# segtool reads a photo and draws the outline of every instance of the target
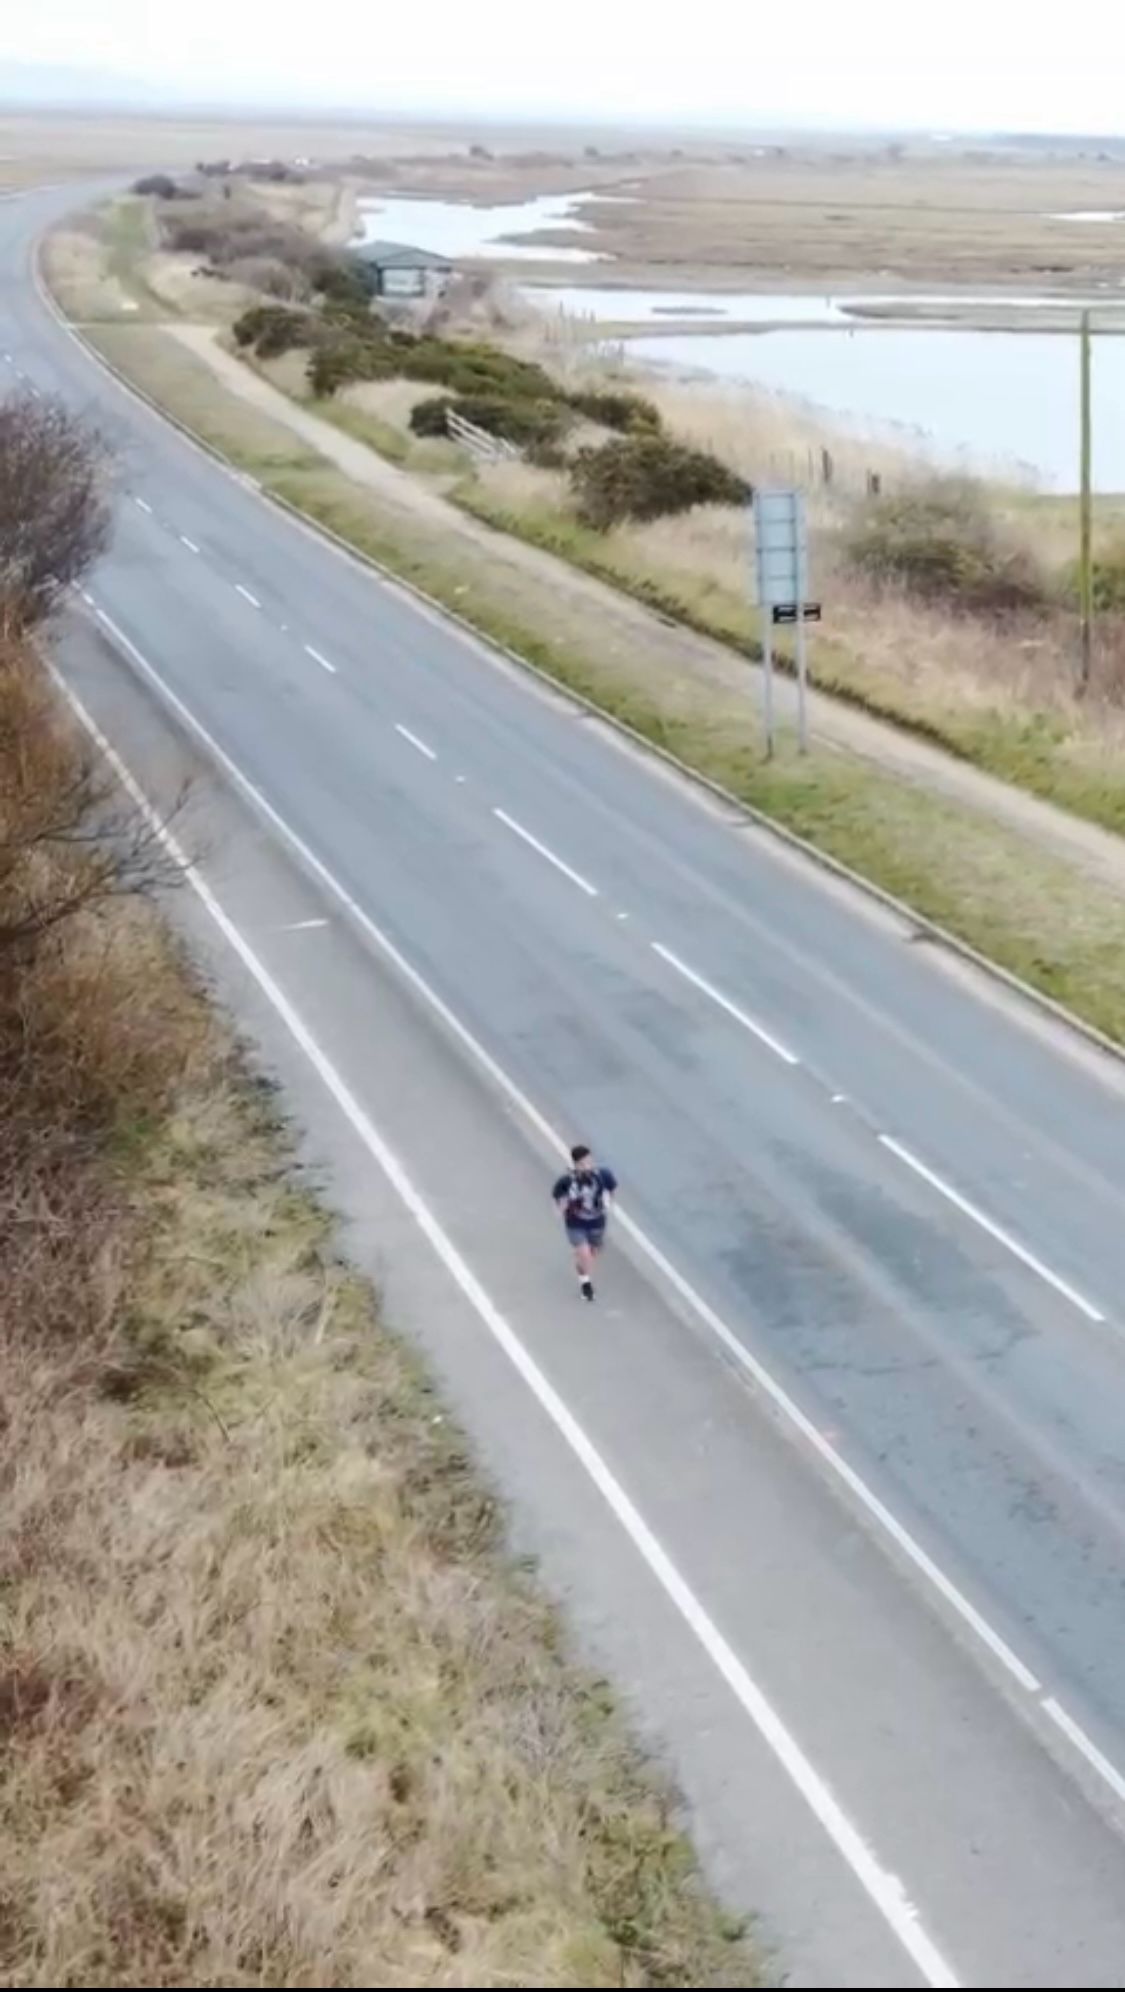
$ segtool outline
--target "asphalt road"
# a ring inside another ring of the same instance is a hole
[[[1125,1985],[1125,1202],[1120,1183],[1123,1074],[759,832],[746,827],[459,632],[287,521],[121,393],[48,316],[28,275],[34,234],[75,197],[58,192],[0,205],[0,389],[30,385],[90,408],[119,444],[123,484],[117,537],[62,654],[68,677],[147,780],[188,758],[231,777],[192,827],[208,842],[205,876],[366,1113],[393,1135],[444,1230],[610,1471],[626,1513],[525,1374],[458,1333],[435,1354],[595,1650],[613,1666],[688,1793],[707,1862],[734,1900],[755,1906],[797,1984]],[[550,1171],[545,1127],[592,1140],[622,1178],[624,1220],[596,1320],[576,1306],[545,1198]],[[346,1207],[354,1200],[352,1133],[319,1137]],[[463,1283],[450,1302],[486,1319]]]

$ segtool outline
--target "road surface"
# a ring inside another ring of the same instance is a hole
[[[123,486],[116,539],[60,652],[68,681],[150,787],[202,768],[207,793],[192,806],[216,973],[285,1076],[364,1251],[388,1251],[391,1296],[423,1337],[592,1655],[611,1668],[686,1793],[707,1867],[735,1904],[761,1910],[763,1934],[795,1984],[1125,1985],[1125,1222],[1122,1072],[615,738],[610,731],[278,513],[121,392],[51,318],[30,279],[34,235],[75,196],[55,191],[0,205],[0,386],[60,393],[95,414],[119,444]],[[577,1303],[547,1198],[557,1137],[590,1139],[621,1177],[625,1209],[597,1310]]]

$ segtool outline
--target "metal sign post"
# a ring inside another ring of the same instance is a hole
[[[807,653],[805,623],[806,560],[802,558],[798,561],[797,574],[795,645],[795,655],[797,691],[798,752],[803,755],[808,748],[807,711]]]
[[[819,605],[808,601],[807,531],[803,493],[793,490],[758,490],[754,498],[757,588],[762,620],[763,711],[766,757],[771,758],[774,750],[773,677],[773,624],[792,621],[795,625],[798,737],[800,752],[807,752],[807,650],[804,621],[819,618]]]

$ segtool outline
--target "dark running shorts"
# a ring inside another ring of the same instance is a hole
[[[566,1233],[569,1244],[575,1248],[584,1244],[598,1251],[604,1244],[606,1229],[605,1220],[595,1225],[566,1224]]]

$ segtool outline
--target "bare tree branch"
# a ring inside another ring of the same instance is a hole
[[[0,625],[9,629],[29,628],[50,614],[63,594],[108,547],[111,528],[109,450],[102,437],[59,399],[17,395],[0,402]]]

